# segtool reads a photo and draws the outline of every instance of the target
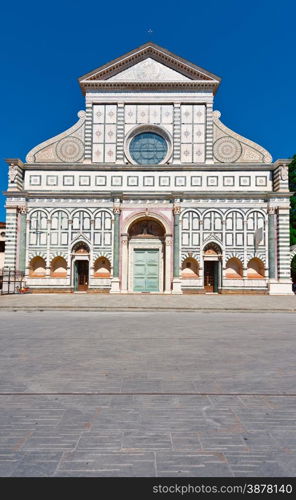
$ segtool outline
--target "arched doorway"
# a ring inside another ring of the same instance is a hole
[[[136,220],[131,224],[128,230],[128,287],[129,291],[140,293],[152,293],[163,292],[164,288],[164,274],[165,270],[164,259],[164,250],[165,230],[162,224],[158,221],[151,217],[144,217]]]
[[[203,252],[204,266],[204,289],[206,293],[218,293],[219,288],[221,288],[221,269],[222,251],[219,245],[213,242],[207,244],[204,248]]]
[[[78,242],[73,246],[72,253],[72,282],[74,291],[85,292],[88,290],[89,282],[89,258],[90,250],[88,246],[85,242]]]

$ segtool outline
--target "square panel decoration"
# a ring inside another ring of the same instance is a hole
[[[267,180],[266,176],[256,176],[256,186],[263,186],[263,187],[267,186]]]
[[[249,176],[240,176],[239,178],[239,182],[240,186],[250,186],[251,182],[251,180]]]
[[[175,186],[178,187],[182,187],[186,186],[186,177],[184,176],[176,176],[175,179]]]
[[[202,184],[202,177],[200,176],[192,176],[191,179],[191,186],[201,186]]]
[[[47,176],[46,179],[46,185],[49,186],[56,186],[58,183],[58,177],[56,176]]]
[[[41,185],[41,176],[39,175],[31,175],[30,178],[30,185],[35,186],[37,186]]]
[[[167,187],[170,186],[170,177],[168,176],[160,176],[159,181],[159,186],[163,187]]]
[[[218,177],[216,176],[211,176],[207,177],[207,186],[218,186]]]
[[[79,185],[82,186],[89,186],[90,184],[90,177],[88,176],[80,176],[79,179]]]
[[[154,185],[154,177],[152,176],[144,176],[143,181],[144,186],[151,187],[155,186]]]
[[[105,186],[106,184],[106,176],[96,176],[95,178],[95,182],[96,186]]]
[[[74,184],[74,176],[64,176],[63,179],[63,185],[66,186],[73,186]]]
[[[138,186],[138,177],[136,176],[128,176],[127,178],[127,182],[128,186]]]
[[[227,176],[223,177],[223,186],[234,186],[234,177],[232,176]]]
[[[114,186],[122,186],[122,177],[120,176],[112,176],[111,179],[111,185]]]

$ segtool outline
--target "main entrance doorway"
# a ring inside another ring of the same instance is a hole
[[[204,264],[204,286],[205,292],[212,293],[210,292],[214,293],[218,292],[218,261],[205,261]]]
[[[133,272],[134,280],[134,284],[133,288],[135,292],[159,292],[159,249],[134,249],[134,268]]]
[[[74,263],[74,290],[77,291],[85,291],[88,289],[89,275],[89,262],[86,260],[76,260]]]

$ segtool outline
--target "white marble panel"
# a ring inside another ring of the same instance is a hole
[[[160,110],[160,106],[158,105],[152,105],[148,108],[150,108],[150,120],[149,120],[151,124],[159,124],[160,122],[160,115],[161,117]]]
[[[100,124],[95,124],[93,127],[93,142],[96,143],[100,143],[104,142],[104,125]]]
[[[164,123],[173,123],[173,106],[171,105],[162,105],[161,114],[161,122]]]
[[[184,105],[184,103],[181,107],[181,119],[182,123],[192,123],[193,119],[192,114],[192,106],[191,104],[187,105],[188,104]]]
[[[183,124],[181,128],[181,142],[184,143],[192,143],[192,125],[190,124]]]
[[[105,142],[108,143],[116,143],[116,125],[112,125],[106,125],[105,128]]]
[[[195,144],[193,148],[193,159],[194,163],[203,163],[205,160],[205,145],[203,144]]]
[[[132,104],[129,104],[125,105],[125,123],[136,123],[136,105]]]
[[[117,121],[117,106],[115,105],[106,105],[105,122],[108,123],[114,123],[114,125]]]
[[[103,162],[104,160],[104,145],[102,144],[94,144],[93,147],[93,162]]]
[[[193,130],[193,142],[196,143],[204,143],[205,141],[205,125],[203,125],[197,124],[199,125],[194,125]]]
[[[105,162],[108,163],[114,163],[116,160],[116,144],[106,144],[105,147]]]
[[[137,108],[137,123],[149,123],[149,107],[146,105],[139,105]]]
[[[184,163],[191,163],[192,161],[192,144],[181,144],[181,162]]]
[[[94,105],[93,108],[93,122],[96,123],[104,123],[105,120],[104,105]]]
[[[203,105],[193,105],[193,114],[194,118],[193,119],[194,123],[205,123],[205,111],[206,107]]]

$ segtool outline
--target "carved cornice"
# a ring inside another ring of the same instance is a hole
[[[86,74],[79,78],[79,82],[83,92],[88,88],[93,88],[97,87],[110,89],[115,88],[133,88],[134,83],[116,82],[107,82],[106,80],[126,70],[144,60],[150,58],[181,74],[192,81],[182,83],[192,84],[195,87],[203,83],[209,85],[209,88],[216,90],[220,82],[221,78],[194,64],[182,58],[151,42],[147,43],[120,57]],[[168,85],[168,88],[179,87],[178,82],[171,82],[167,83],[155,82],[136,82],[137,88],[146,89],[155,88],[163,88],[162,85]]]

